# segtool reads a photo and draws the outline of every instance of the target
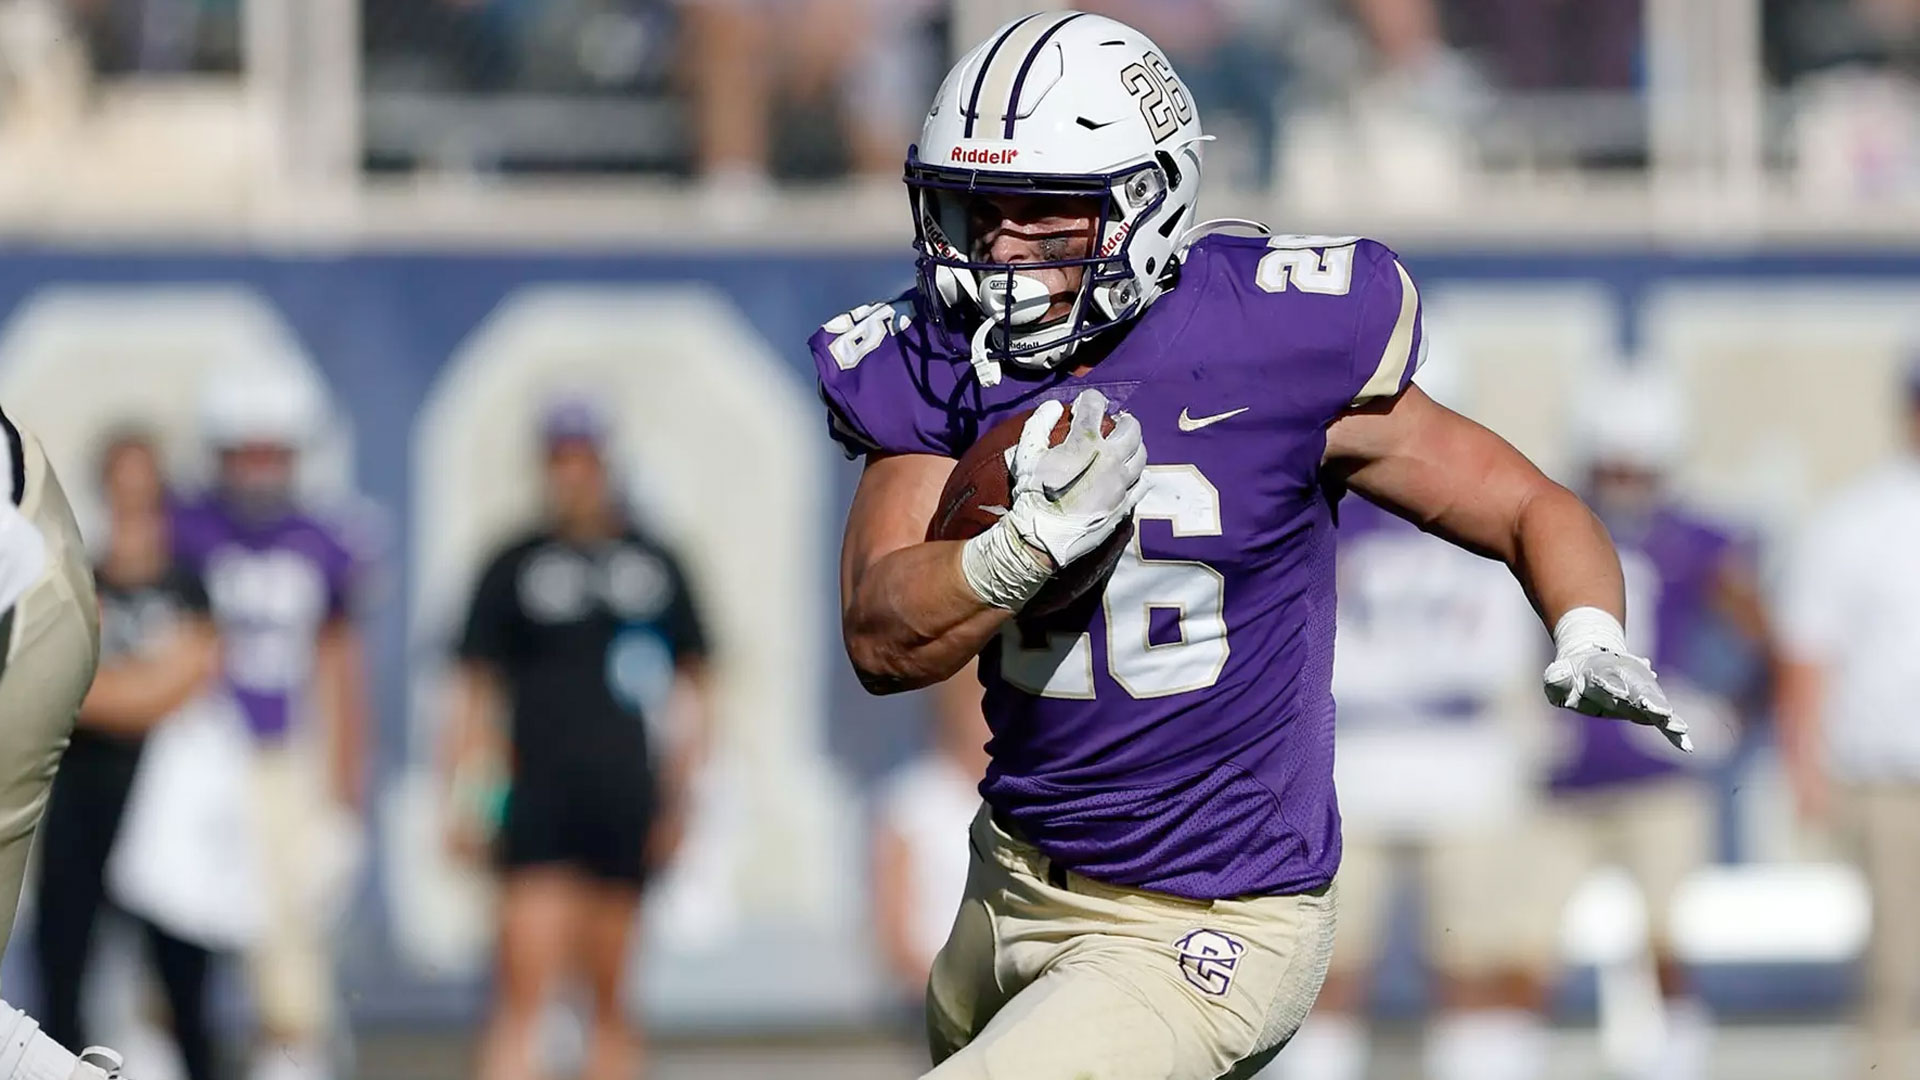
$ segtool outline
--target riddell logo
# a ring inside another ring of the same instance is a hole
[[[1019,154],[1018,148],[1010,148],[994,150],[979,148],[971,148],[955,146],[950,153],[950,163],[980,165],[1003,165],[1012,163]]]
[[[1130,232],[1131,228],[1130,224],[1122,224],[1116,232],[1105,241],[1098,254],[1101,258],[1112,254],[1123,244]]]

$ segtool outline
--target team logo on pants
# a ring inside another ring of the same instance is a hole
[[[1188,981],[1203,992],[1216,996],[1224,995],[1230,987],[1239,959],[1246,949],[1244,944],[1222,933],[1202,929],[1191,931],[1176,942],[1181,970]]]

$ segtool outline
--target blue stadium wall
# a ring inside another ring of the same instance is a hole
[[[216,283],[250,288],[279,312],[319,367],[356,431],[356,486],[392,513],[393,576],[368,611],[381,770],[394,771],[407,759],[408,623],[405,557],[415,528],[411,437],[415,419],[444,364],[504,300],[530,286],[698,282],[724,294],[787,365],[789,378],[810,395],[813,376],[804,341],[826,319],[861,303],[893,295],[911,283],[906,253],[819,256],[384,252],[336,257],[100,250],[81,253],[16,248],[0,254],[0,325],[39,290],[58,285],[161,286]],[[1681,255],[1649,251],[1534,254],[1409,249],[1402,256],[1426,288],[1446,283],[1566,283],[1596,287],[1613,301],[1620,341],[1634,340],[1643,299],[1649,291],[1675,282],[1865,281],[1920,291],[1920,251],[1873,253],[1809,250],[1727,255]],[[856,779],[868,780],[907,752],[917,740],[899,702],[865,698],[848,673],[834,621],[823,619],[816,632],[833,752]],[[471,1007],[472,995],[436,996],[394,965],[384,944],[378,888],[369,888],[366,902],[375,917],[356,920],[341,947],[360,1013],[369,1021],[409,1017],[425,999],[444,1004],[451,1019]],[[829,468],[836,500],[818,519],[829,545],[857,474],[828,442],[822,422],[816,451]],[[821,562],[823,583],[833,567]]]

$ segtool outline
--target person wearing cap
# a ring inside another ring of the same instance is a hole
[[[587,1080],[631,1077],[641,1050],[640,1034],[625,1013],[623,989],[635,918],[645,884],[673,854],[683,831],[689,784],[705,743],[707,636],[678,557],[632,522],[610,484],[606,418],[589,401],[567,400],[552,406],[542,424],[544,520],[494,555],[480,576],[456,650],[458,665],[444,758],[455,854],[475,857],[489,844],[502,879],[495,998],[478,1056],[481,1080],[505,1080],[537,1074],[535,1045],[543,1008],[566,979],[581,978],[593,1003]]]
[[[1904,446],[1893,458],[1846,489],[1819,510],[1797,545],[1781,594],[1779,617],[1785,654],[1775,702],[1784,762],[1803,821],[1832,829],[1866,876],[1872,895],[1873,921],[1865,964],[1861,1014],[1865,1042],[1855,1075],[1883,1080],[1907,1080],[1920,1075],[1911,1048],[1912,1016],[1920,990],[1920,714],[1914,706],[1913,687],[1920,682],[1920,483],[1920,355],[1906,371],[1901,397]]]
[[[322,387],[304,370],[250,366],[218,369],[202,385],[200,432],[214,463],[211,490],[178,506],[171,521],[176,556],[206,583],[210,612],[221,641],[220,687],[251,735],[249,785],[265,926],[246,956],[260,1029],[252,1075],[260,1080],[281,1077],[323,1078],[332,1075],[339,1019],[331,916],[347,890],[365,819],[366,743],[370,709],[365,654],[358,619],[367,561],[358,536],[341,517],[309,505],[299,482],[304,463],[325,434],[328,408]]]

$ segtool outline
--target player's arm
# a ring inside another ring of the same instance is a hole
[[[714,684],[707,632],[685,574],[676,561],[673,565],[676,595],[667,617],[667,629],[675,659],[675,679],[665,707],[669,742],[664,755],[657,815],[648,840],[650,866],[665,866],[679,850],[693,809],[695,782],[709,754],[715,729]]]
[[[1452,543],[1510,565],[1535,608],[1550,626],[1576,607],[1595,607],[1624,620],[1624,580],[1618,556],[1603,526],[1575,494],[1551,480],[1508,443],[1484,427],[1435,403],[1415,385],[1399,396],[1344,413],[1328,430],[1326,459],[1353,491]]]
[[[714,730],[713,683],[710,664],[703,658],[691,658],[677,663],[675,683],[666,706],[671,745],[667,750],[661,776],[656,818],[649,834],[647,858],[650,866],[661,867],[670,863],[681,848],[694,807],[695,783],[710,750]]]
[[[962,563],[965,541],[926,542],[924,538],[954,460],[926,454],[869,455],[848,515],[841,557],[841,591],[843,634],[849,657],[863,685],[872,693],[893,693],[927,686],[950,677],[981,651],[1014,612],[988,603],[968,584]]]
[[[508,754],[502,721],[506,711],[506,697],[497,669],[489,662],[472,658],[460,660],[453,673],[440,743],[440,772],[445,802],[446,844],[455,857],[478,862],[482,857],[489,839],[492,806]]]
[[[454,857],[476,862],[483,858],[500,814],[497,803],[511,762],[507,732],[509,701],[506,676],[520,653],[518,628],[521,621],[517,583],[521,561],[511,553],[501,553],[488,562],[475,587],[461,633],[452,650],[454,662],[439,746],[445,844]]]
[[[1800,814],[1807,822],[1822,823],[1830,811],[1830,786],[1825,754],[1824,721],[1834,657],[1846,656],[1854,643],[1852,613],[1860,608],[1856,597],[1883,584],[1875,579],[1873,559],[1863,556],[1861,523],[1840,507],[1823,514],[1809,533],[1799,539],[1781,586],[1772,624],[1779,643],[1773,700],[1778,728],[1782,763]]]
[[[1123,412],[1110,433],[1101,433],[1109,401],[1098,391],[1086,390],[1073,400],[1069,433],[1055,446],[1050,437],[1066,408],[1057,402],[1042,403],[1025,423],[1010,465],[1012,506],[991,528],[966,541],[930,542],[923,540],[954,462],[931,454],[870,454],[851,508],[842,553],[843,635],[856,672],[871,693],[890,693],[922,687],[950,678],[981,651],[1003,624],[1061,567],[1099,546],[1127,517],[1143,495],[1146,454],[1138,422]]]
[[[1558,656],[1547,674],[1548,691],[1557,704],[1662,727],[1677,743],[1684,743],[1685,726],[1673,716],[1646,663],[1627,653],[1624,637],[1624,579],[1618,556],[1602,524],[1574,494],[1549,479],[1508,443],[1484,427],[1433,402],[1415,385],[1400,394],[1344,413],[1329,426],[1325,462],[1352,490],[1459,546],[1507,564],[1554,635]]]
[[[361,635],[346,615],[337,615],[324,625],[316,643],[315,670],[316,702],[330,742],[333,796],[339,805],[357,813],[364,809],[366,778],[366,747],[369,716],[365,655]]]
[[[82,704],[78,720],[80,725],[94,730],[126,734],[144,733],[186,703],[217,674],[219,659],[218,639],[211,621],[204,617],[185,618],[154,651],[102,665]]]
[[[1774,701],[1778,723],[1782,763],[1799,812],[1804,820],[1815,823],[1825,821],[1829,808],[1829,784],[1824,760],[1821,715],[1826,698],[1826,670],[1824,665],[1812,659],[1789,656],[1777,666]]]
[[[1770,679],[1779,679],[1785,662],[1773,619],[1768,611],[1755,561],[1750,551],[1735,546],[1723,557],[1715,574],[1710,600],[1714,610],[1759,653]]]

